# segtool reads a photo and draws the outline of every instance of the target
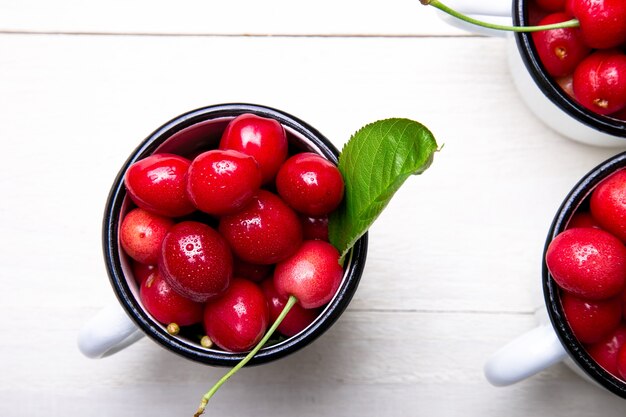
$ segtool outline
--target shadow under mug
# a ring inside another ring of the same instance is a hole
[[[485,375],[492,384],[500,386],[513,384],[533,375],[550,366],[562,361],[578,374],[590,381],[621,397],[626,399],[626,381],[621,380],[610,374],[594,361],[574,335],[565,317],[561,301],[561,291],[548,270],[545,259],[547,249],[551,241],[560,233],[565,230],[571,218],[580,207],[585,205],[594,188],[603,180],[620,169],[626,168],[626,153],[622,153],[611,158],[594,168],[577,183],[567,196],[558,210],[550,227],[544,248],[542,264],[542,282],[545,306],[549,322],[542,324],[507,344],[493,355],[485,365]]]
[[[531,112],[547,126],[564,136],[582,143],[595,146],[626,148],[626,121],[597,114],[583,107],[565,93],[554,79],[548,75],[538,57],[531,34],[527,33],[516,33],[486,29],[463,22],[444,13],[440,13],[443,20],[452,25],[468,31],[490,36],[508,37],[507,52],[508,66],[514,83],[519,94]],[[501,0],[444,0],[445,4],[478,19],[506,25],[528,26],[528,0],[513,0],[511,4]]]
[[[279,121],[286,129],[290,153],[306,151],[317,153],[337,164],[338,151],[327,138],[302,120],[276,109],[252,104],[231,103],[209,106],[185,113],[164,124],[145,139],[132,153],[119,172],[112,186],[105,209],[103,224],[103,245],[104,257],[109,279],[120,305],[116,304],[103,309],[83,326],[78,337],[79,350],[88,357],[97,358],[108,356],[128,346],[146,335],[168,350],[200,363],[218,366],[233,366],[245,357],[245,353],[236,353],[202,347],[197,340],[169,334],[164,326],[152,318],[139,301],[139,290],[132,273],[130,260],[121,249],[118,236],[121,219],[133,206],[124,186],[124,174],[130,165],[154,153],[174,153],[191,158],[200,151],[217,148],[222,133],[229,121],[242,114],[249,113]],[[330,328],[347,307],[358,286],[364,268],[367,251],[367,233],[353,247],[345,262],[343,278],[337,293],[308,327],[296,335],[260,350],[249,364],[258,364],[268,362],[285,356],[306,346]]]

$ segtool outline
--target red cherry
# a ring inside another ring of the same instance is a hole
[[[622,301],[620,297],[616,297],[606,300],[586,300],[564,292],[561,300],[566,319],[576,337],[581,343],[588,344],[597,342],[611,333],[619,326],[622,318]]]
[[[177,293],[163,278],[160,272],[157,269],[153,274],[148,277],[142,284],[140,288],[140,298],[144,307],[159,322],[165,324],[175,323],[181,326],[186,326],[201,322],[203,313],[204,305],[188,299]]]
[[[193,212],[195,208],[186,196],[186,174],[191,161],[177,155],[169,154],[154,154],[135,163],[129,167],[125,175],[125,185],[129,195],[136,205],[154,213],[170,217],[179,217]]]
[[[224,216],[220,219],[219,230],[228,242],[237,257],[249,263],[266,265],[278,262],[292,255],[300,245],[302,238],[302,233],[299,220],[294,211],[277,196],[265,190],[260,190],[250,203],[237,213]]]
[[[299,216],[301,222],[304,240],[321,240],[328,241],[328,216],[318,217],[311,217],[304,215]]]
[[[304,309],[300,304],[295,304],[288,313],[280,324],[277,329],[283,335],[289,337],[293,336],[299,333],[311,324],[315,320],[319,313],[317,309]],[[287,303],[287,299],[279,295],[274,286],[273,279],[271,278],[261,282],[261,288],[268,302],[270,322],[274,322],[278,317]]]
[[[567,229],[578,228],[584,227],[601,228],[601,227],[595,218],[588,212],[577,212],[571,218],[567,225]]]
[[[626,54],[615,50],[597,51],[586,57],[577,67],[573,75],[573,89],[577,100],[581,105],[598,114],[607,115],[618,111],[626,107]],[[623,25],[626,29],[626,20]]]
[[[565,9],[565,5],[566,1],[564,0],[535,0],[536,4],[543,9],[547,11],[554,12],[560,11]]]
[[[623,304],[622,302],[623,319],[626,323],[626,292],[625,290],[622,294],[622,298]]]
[[[199,210],[214,215],[221,215],[234,212],[244,206],[258,190],[261,184],[261,172],[256,161],[250,156],[237,151],[229,150],[210,150],[199,155],[193,160],[188,170],[187,185],[187,196]]]
[[[572,228],[561,233],[549,244],[546,254],[546,263],[551,274],[558,285],[566,291],[584,298],[595,300],[612,298],[623,290],[626,276],[626,249],[622,243],[612,235],[600,229],[588,228]]]
[[[566,76],[558,78],[555,80],[557,83],[566,94],[571,98],[575,100],[575,96],[573,90],[573,75],[571,74]]]
[[[591,48],[604,49],[615,47],[626,41],[626,3],[622,0],[568,0],[566,7],[567,12],[574,16],[578,19],[585,43]]]
[[[233,263],[232,256],[228,245],[221,235],[207,225],[192,221],[185,221],[175,225],[166,236],[163,242],[159,265],[164,277],[175,290],[184,296],[198,302],[204,302],[219,295],[226,290],[231,280]]]
[[[156,264],[158,260],[163,239],[174,224],[172,220],[168,218],[154,214],[140,208],[135,208],[126,214],[121,225],[119,234],[121,246],[130,257],[139,262],[147,264]]]
[[[204,311],[204,324],[205,330],[210,339],[223,349],[234,352],[242,352],[248,350],[257,344],[263,336],[268,326],[269,318],[269,312],[267,302],[264,295],[256,284],[248,280],[236,278],[232,282],[225,294],[207,304]]]
[[[249,263],[244,261],[240,259],[234,258],[234,269],[233,276],[241,277],[258,283],[262,281],[272,273],[273,267],[272,265],[262,265]]]
[[[335,247],[328,243],[320,240],[314,240],[304,242],[293,256],[277,264],[274,273],[274,285],[279,294],[286,298],[290,295],[294,295],[302,306],[307,309],[320,307],[330,301],[338,289],[342,279],[343,271],[339,263],[339,253]]]
[[[609,373],[615,376],[618,375],[617,355],[622,346],[626,345],[626,325],[622,325],[601,341],[587,347],[587,351],[592,358]]]
[[[623,169],[616,172],[605,179],[596,187],[592,193],[590,204],[591,213],[600,225],[604,229],[616,236],[624,242],[626,242],[626,170]]]
[[[250,114],[242,114],[231,121],[223,133],[219,146],[220,149],[232,149],[242,152],[255,158],[262,172],[262,183],[267,184],[273,180],[281,165],[287,157],[288,149],[288,144],[284,128],[278,121]]]
[[[557,29],[540,31],[531,33],[539,57],[547,72],[554,77],[562,77],[573,73],[576,67],[590,52],[590,48],[583,43],[580,28],[561,28]],[[545,25],[563,22],[572,19],[569,15],[560,12],[551,14],[547,16],[538,23],[541,25]]]
[[[625,108],[610,115],[612,117],[619,120],[626,121],[626,106]]]
[[[620,349],[618,352],[617,359],[617,377],[625,381],[626,381],[626,342]]]
[[[344,188],[343,178],[337,167],[329,161],[314,153],[305,152],[297,154],[289,158],[281,167],[276,178],[277,191],[286,203],[297,211],[312,216],[323,216],[335,210],[343,198]]]
[[[142,284],[147,278],[158,270],[156,265],[149,264],[145,264],[138,262],[133,262],[132,267],[133,275],[135,279],[138,284]]]

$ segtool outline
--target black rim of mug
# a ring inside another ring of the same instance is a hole
[[[621,397],[626,399],[626,382],[620,380],[609,373],[596,363],[586,351],[585,347],[576,339],[564,315],[560,295],[561,291],[549,272],[545,260],[546,252],[550,243],[558,234],[564,230],[572,216],[597,185],[611,174],[620,169],[626,167],[626,151],[611,158],[594,168],[577,183],[567,196],[557,212],[548,234],[544,248],[542,263],[542,277],[544,298],[552,325],[570,357],[594,380],[610,391]]]
[[[161,345],[178,354],[204,364],[218,366],[233,366],[245,357],[245,353],[235,353],[211,350],[182,341],[168,334],[164,327],[157,324],[142,308],[130,289],[123,272],[118,245],[118,232],[119,220],[126,193],[123,180],[125,172],[130,165],[154,152],[162,142],[179,131],[202,121],[226,117],[235,117],[241,114],[248,113],[275,119],[304,137],[319,147],[324,156],[336,163],[339,153],[332,143],[318,131],[303,121],[282,111],[269,107],[254,104],[240,103],[227,103],[200,108],[186,113],[171,120],[153,132],[137,147],[126,161],[115,179],[106,203],[103,224],[103,248],[105,263],[111,284],[118,299],[127,313],[143,332]],[[314,323],[302,332],[275,345],[261,349],[248,365],[262,364],[283,357],[308,345],[332,326],[349,304],[358,286],[365,265],[368,238],[367,233],[356,242],[352,249],[344,280],[336,295]]]
[[[542,63],[540,61],[530,33],[515,33],[516,41],[520,55],[529,73],[544,94],[556,105],[563,111],[572,117],[593,128],[600,131],[613,136],[626,138],[626,122],[607,116],[597,114],[585,108],[577,103],[566,94],[545,70]],[[513,23],[517,26],[524,26],[528,24],[526,13],[527,9],[525,5],[528,1],[520,0],[513,0]]]

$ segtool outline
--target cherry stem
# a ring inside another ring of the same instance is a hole
[[[532,26],[512,26],[495,24],[475,19],[459,12],[449,7],[437,0],[419,0],[424,5],[430,5],[454,17],[471,24],[490,29],[517,32],[534,32],[555,29],[575,27],[579,27],[580,25],[578,19],[573,19],[558,23],[546,25]]]
[[[283,309],[276,320],[268,330],[264,336],[250,352],[234,367],[227,373],[203,396],[198,409],[194,415],[194,417],[198,417],[205,412],[204,411],[210,399],[228,379],[249,362],[256,354],[267,342],[291,309],[297,302],[297,298],[291,294]]]

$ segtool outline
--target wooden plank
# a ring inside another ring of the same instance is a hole
[[[308,3],[279,0],[269,2],[255,2],[244,0],[217,2],[194,0],[174,3],[163,0],[126,2],[119,0],[85,2],[77,0],[64,0],[52,3],[38,0],[5,0],[0,3],[0,31],[84,33],[202,34],[251,35],[410,35],[458,35],[466,33],[443,22],[437,16],[434,9],[422,6],[418,1],[391,0],[383,3],[372,0],[360,1],[354,0],[340,1],[324,0]]]
[[[301,415],[373,416],[378,415],[403,416],[430,413],[440,416],[476,415],[524,417],[530,415],[576,416],[595,415],[618,417],[624,413],[621,400],[585,382],[561,364],[515,386],[504,388],[492,388],[483,378],[481,369],[484,359],[509,338],[533,326],[532,316],[512,314],[422,313],[378,313],[349,311],[323,336],[304,350],[273,363],[243,370],[226,384],[210,404],[211,414],[232,415],[272,414],[276,416]],[[19,338],[9,338],[0,347],[0,353],[12,359],[3,365],[4,373],[14,377],[0,379],[0,414],[20,416],[86,414],[99,416],[148,414],[155,417],[192,414],[200,397],[225,370],[196,364],[165,351],[149,340],[144,339],[124,352],[103,360],[90,360],[80,357],[73,343],[76,329],[93,310],[57,307],[28,311],[28,316],[47,315],[56,319],[38,325],[18,320],[8,323],[8,330],[20,331],[20,325],[28,324],[31,330]],[[42,330],[46,335],[45,341],[40,338]]]

